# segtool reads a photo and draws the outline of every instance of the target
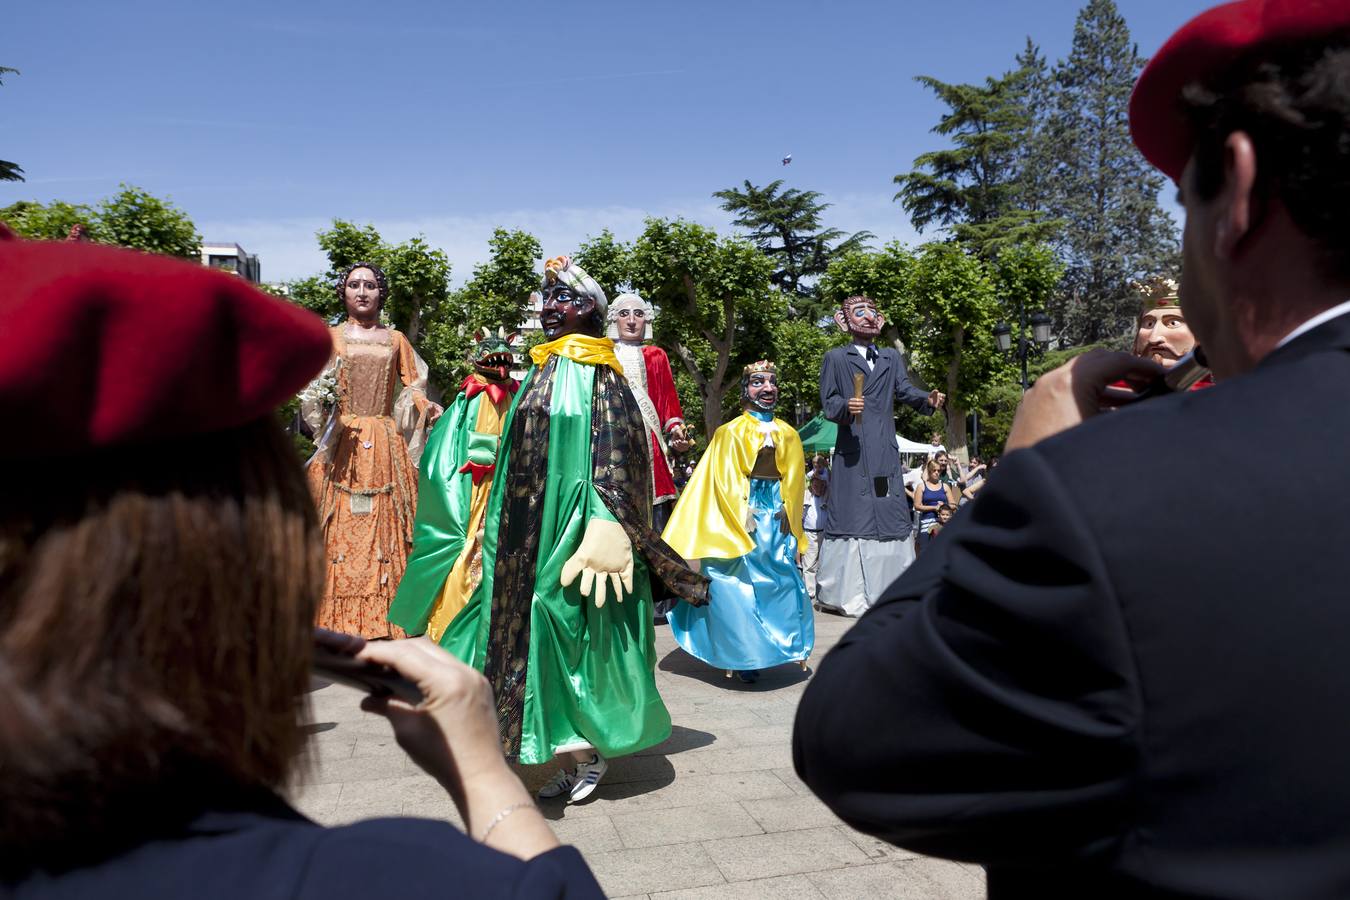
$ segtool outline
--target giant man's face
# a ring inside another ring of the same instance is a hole
[[[763,412],[772,412],[778,398],[778,388],[776,374],[769,372],[758,372],[751,374],[748,378],[745,393],[745,400],[747,408],[756,409]]]
[[[592,297],[580,294],[564,283],[556,282],[545,289],[540,319],[541,326],[546,337],[551,340],[570,334],[586,331],[595,310],[595,302]]]
[[[885,321],[873,301],[867,298],[859,298],[846,303],[840,311],[835,314],[835,320],[839,327],[855,337],[861,337],[870,341],[879,334]]]

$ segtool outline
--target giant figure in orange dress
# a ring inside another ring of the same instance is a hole
[[[380,323],[380,311],[389,290],[384,274],[376,265],[361,263],[349,268],[337,286],[349,319],[331,329],[334,352],[328,368],[302,393],[302,416],[319,437],[306,470],[325,539],[327,570],[325,587],[316,618],[317,625],[370,638],[404,636],[402,630],[387,621],[388,610],[403,575],[412,539],[417,483],[417,462],[430,427],[442,409],[426,397],[427,368],[403,334]]]

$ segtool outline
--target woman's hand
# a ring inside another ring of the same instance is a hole
[[[361,708],[388,718],[399,744],[419,766],[438,780],[451,794],[457,804],[461,804],[468,783],[509,770],[504,760],[491,688],[484,676],[424,637],[366,644],[356,657],[389,666],[417,685],[424,699],[417,707],[390,697],[365,697]]]

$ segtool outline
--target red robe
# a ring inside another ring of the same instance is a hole
[[[665,351],[656,346],[642,346],[642,352],[646,372],[647,392],[657,413],[662,433],[667,436],[675,426],[683,424],[682,411],[675,387],[671,367]],[[677,493],[670,466],[655,435],[648,435],[652,448],[654,491],[654,502],[673,499]]]

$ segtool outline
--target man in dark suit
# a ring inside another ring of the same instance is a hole
[[[1244,0],[1208,11],[1181,29],[1148,64],[1133,94],[1130,128],[1143,155],[1178,182],[1187,214],[1181,299],[1220,384],[1097,416],[1109,384],[1159,371],[1153,362],[1121,354],[1088,353],[1040,379],[1018,411],[1004,463],[978,497],[823,662],[800,704],[793,749],[797,772],[847,822],[896,844],[987,866],[990,896],[1306,898],[1350,896],[1350,719],[1343,711],[1350,684],[1345,544],[1350,472],[1317,464],[1350,437],[1350,103],[1350,5],[1340,0]],[[1252,457],[1252,446],[1281,445],[1289,471],[1319,470],[1317,503],[1281,497]],[[1274,507],[1297,502],[1298,513],[1274,529],[1253,526],[1252,499],[1273,495]],[[1162,478],[1143,474],[1140,459],[1166,460]]]
[[[832,469],[832,494],[819,555],[817,598],[820,607],[855,617],[864,612],[913,560],[913,551],[908,541],[912,524],[902,482],[893,409],[897,400],[929,415],[946,400],[940,391],[921,391],[909,382],[901,356],[893,347],[879,348],[874,343],[885,321],[872,299],[855,295],[844,300],[835,316],[836,324],[850,335],[853,343],[827,352],[822,361],[820,396],[824,416],[839,425]],[[861,397],[855,394],[855,377],[863,379]]]

